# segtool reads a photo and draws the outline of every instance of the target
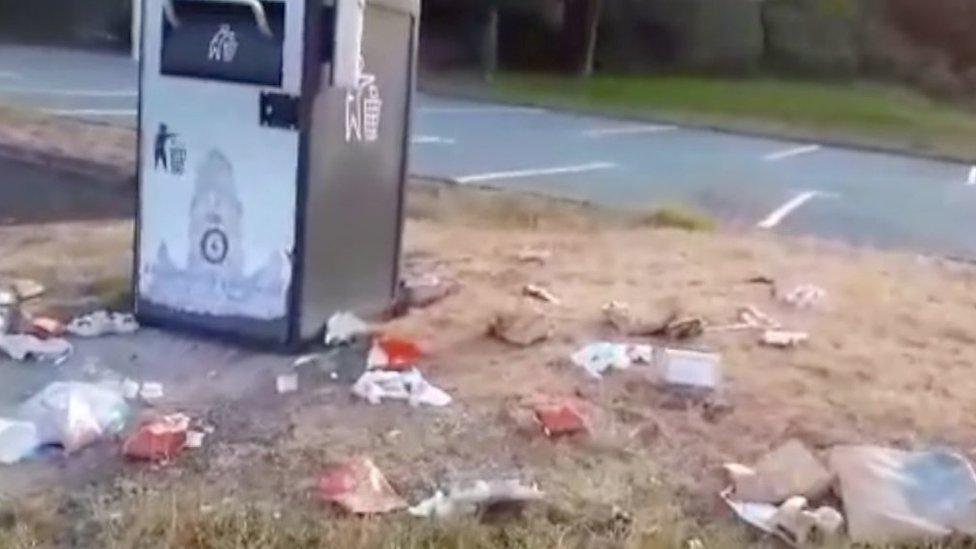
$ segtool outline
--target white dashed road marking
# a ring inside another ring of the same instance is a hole
[[[540,114],[546,111],[542,109],[529,107],[422,107],[417,110],[423,114]]]
[[[461,184],[480,182],[503,179],[524,178],[550,175],[580,173],[614,168],[618,165],[608,162],[593,162],[587,164],[523,170],[516,171],[496,172],[471,175],[454,178],[454,181]]]
[[[416,144],[431,144],[452,145],[456,143],[454,139],[435,136],[418,135],[411,138],[411,143]]]
[[[62,116],[95,116],[128,117],[137,115],[137,110],[133,109],[47,109],[42,112],[53,115]]]
[[[762,159],[769,162],[778,161],[788,158],[801,155],[813,153],[821,149],[821,145],[806,145],[765,155]]]
[[[757,228],[764,229],[772,229],[778,225],[788,216],[794,211],[810,200],[823,194],[817,191],[807,191],[798,195],[771,213],[757,224]]]
[[[620,135],[659,133],[677,130],[677,126],[659,125],[641,125],[637,126],[626,126],[602,128],[594,129],[583,131],[586,136],[595,138]]]

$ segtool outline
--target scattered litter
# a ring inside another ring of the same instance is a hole
[[[808,308],[814,305],[819,301],[826,297],[827,293],[823,288],[809,284],[803,284],[780,296],[780,300],[797,308]]]
[[[139,325],[132,314],[101,310],[89,314],[77,317],[70,321],[66,328],[67,332],[78,337],[97,337],[105,335],[125,335],[133,333],[139,329]]]
[[[739,318],[742,323],[750,327],[760,329],[769,329],[773,330],[781,328],[781,324],[770,316],[753,305],[743,307],[739,311]]]
[[[910,452],[871,446],[837,446],[830,451],[829,468],[836,475],[847,518],[849,535],[855,543],[880,544],[902,544],[935,540],[959,533],[971,536],[976,534],[976,476],[970,463],[960,455],[946,451]]]
[[[304,355],[295,359],[292,365],[294,368],[298,369],[315,364],[317,364],[321,361],[322,357],[320,354],[307,354],[309,355]]]
[[[36,317],[31,319],[28,329],[28,333],[42,339],[48,339],[54,337],[59,337],[64,336],[67,330],[65,325],[61,321],[54,318],[46,317]]]
[[[679,306],[672,300],[663,300],[655,306],[656,312],[642,315],[635,314],[627,303],[616,301],[608,302],[602,309],[604,319],[621,334],[635,337],[657,335],[663,334],[668,324],[675,321],[679,314]]]
[[[795,347],[809,339],[809,334],[802,332],[794,332],[775,330],[768,330],[764,332],[760,341],[764,345],[781,348],[786,348]]]
[[[734,486],[734,495],[737,500],[750,502],[778,504],[793,496],[803,496],[814,500],[829,490],[832,477],[811,452],[798,440],[792,439],[766,454],[752,467],[731,463],[724,466]]]
[[[139,397],[141,387],[138,381],[127,378],[120,383],[120,389],[122,394],[126,400],[134,400]]]
[[[10,307],[19,305],[20,298],[16,289],[14,286],[8,283],[0,283],[0,307]]]
[[[367,359],[367,367],[371,369],[383,369],[403,371],[415,366],[421,358],[423,353],[419,345],[409,339],[397,337],[385,336],[375,339]]]
[[[164,395],[164,388],[162,384],[158,382],[142,382],[139,393],[139,397],[143,400],[148,402],[161,399]]]
[[[21,323],[21,316],[20,311],[17,305],[0,305],[0,334],[16,333]]]
[[[667,323],[663,330],[663,335],[671,340],[685,340],[695,338],[701,336],[704,332],[706,324],[704,320],[700,317],[686,317],[684,318],[679,318]]]
[[[530,284],[523,287],[523,294],[529,297],[558,306],[562,301],[546,288],[536,285]]]
[[[327,323],[325,339],[325,346],[331,346],[345,344],[369,332],[369,326],[357,316],[348,312],[338,312],[331,316]]]
[[[542,265],[549,261],[552,256],[551,250],[541,249],[523,248],[518,252],[516,257],[519,262],[526,263],[536,263]]]
[[[298,391],[299,382],[298,373],[290,373],[288,374],[281,374],[276,377],[276,389],[278,394],[284,394],[293,393]]]
[[[457,284],[449,282],[435,275],[425,275],[420,277],[404,280],[403,287],[407,305],[412,308],[420,308],[427,307],[441,300],[455,292],[457,289]]]
[[[206,433],[202,431],[187,430],[186,435],[185,448],[190,449],[197,449],[202,448]]]
[[[73,350],[72,346],[67,340],[60,338],[40,339],[32,335],[22,334],[0,334],[0,349],[11,358],[18,361],[24,361],[30,359],[60,363],[69,357]]]
[[[20,301],[27,301],[38,297],[44,294],[46,290],[45,286],[35,280],[29,279],[14,279],[11,283]]]
[[[661,370],[665,384],[673,388],[681,390],[702,390],[711,391],[717,388],[721,380],[721,357],[717,354],[683,350],[666,349],[661,357]]]
[[[496,314],[489,328],[489,333],[496,338],[513,345],[526,347],[548,339],[553,334],[553,327],[545,314],[533,308],[527,307],[522,307],[516,310]]]
[[[557,403],[549,403],[536,406],[534,410],[537,418],[546,436],[551,437],[589,432],[588,421],[575,402],[568,401]]]
[[[472,515],[496,505],[505,504],[521,505],[543,499],[544,493],[535,485],[529,485],[518,479],[480,480],[455,484],[446,491],[438,491],[431,497],[415,506],[409,508],[408,512],[413,516],[430,518],[445,519]]]
[[[437,407],[448,406],[452,401],[450,395],[426,381],[417,369],[413,369],[407,372],[373,370],[365,372],[352,387],[352,393],[374,405],[380,404],[384,399],[407,400],[410,405],[415,407],[424,404]]]
[[[593,378],[600,379],[605,372],[610,369],[626,369],[631,366],[632,360],[627,345],[607,342],[600,342],[587,345],[570,356],[573,363],[585,369]]]
[[[338,505],[353,514],[366,515],[386,513],[406,508],[407,504],[394,490],[382,473],[369,458],[360,457],[328,470],[318,483],[320,494],[324,500]]]
[[[728,490],[721,494],[722,499],[743,521],[765,532],[775,536],[794,547],[803,546],[815,541],[826,542],[838,535],[844,523],[844,519],[840,512],[830,506],[823,506],[813,511],[809,510],[807,499],[801,496],[791,497],[778,507],[773,504],[741,502],[733,500]]]
[[[36,428],[34,424],[29,422],[0,418],[0,464],[8,465],[19,462],[29,456],[39,446],[37,438]]]
[[[187,445],[187,432],[189,428],[190,419],[183,414],[173,414],[154,419],[139,426],[124,442],[122,448],[123,454],[129,458],[153,461],[163,461],[172,459],[179,455]]]
[[[20,408],[18,418],[35,424],[39,444],[59,444],[70,454],[104,437],[116,435],[122,431],[129,413],[129,408],[121,394],[102,386],[80,382],[54,382],[25,402]]]

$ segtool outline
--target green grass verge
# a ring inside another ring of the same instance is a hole
[[[976,158],[976,113],[962,107],[939,102],[905,88],[868,82],[832,83],[764,78],[742,79],[684,76],[626,76],[598,75],[586,80],[556,75],[528,73],[501,73],[487,86],[469,75],[460,74],[427,76],[422,83],[432,91],[473,93],[497,99],[621,115],[718,126],[738,130],[769,132],[797,138],[816,138],[902,150],[925,152],[967,159]]]

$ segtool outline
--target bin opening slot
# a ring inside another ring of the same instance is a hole
[[[277,1],[260,1],[262,18],[256,15],[259,11],[249,2],[210,1],[206,0],[172,0],[173,17],[164,17],[161,59],[161,73],[167,75],[274,86],[280,86],[282,80],[285,3]]]

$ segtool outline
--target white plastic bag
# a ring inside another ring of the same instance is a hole
[[[610,369],[626,369],[631,366],[632,360],[627,345],[607,342],[591,343],[570,356],[573,363],[585,369],[592,378],[601,379],[603,374]]]
[[[38,447],[36,428],[32,423],[8,419],[0,418],[0,464],[13,464],[29,456]]]
[[[960,455],[946,451],[912,452],[869,446],[837,446],[830,451],[829,468],[837,476],[852,542],[874,544],[923,542],[946,537],[954,533],[976,536],[976,474],[968,461]]]
[[[354,394],[374,405],[381,403],[383,399],[406,400],[414,407],[424,404],[437,407],[448,406],[452,401],[450,395],[426,381],[418,370],[414,369],[408,372],[373,370],[365,372],[351,388]]]
[[[56,382],[49,385],[22,405],[19,412],[20,419],[35,424],[38,444],[59,444],[70,454],[104,437],[120,433],[124,427],[129,412],[129,408],[122,394],[106,387],[83,382]]]

